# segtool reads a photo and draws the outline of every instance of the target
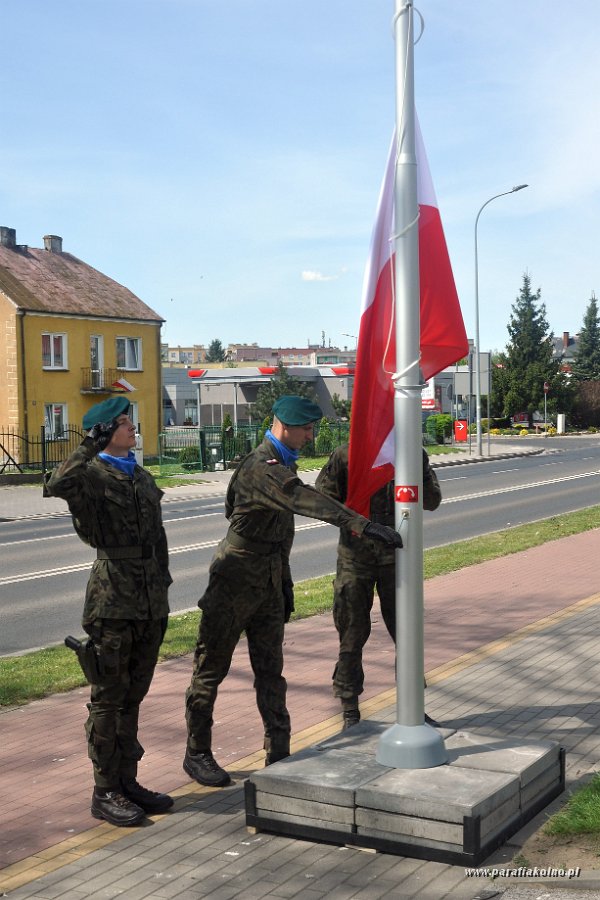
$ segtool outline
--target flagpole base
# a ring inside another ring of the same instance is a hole
[[[379,740],[376,755],[376,761],[380,764],[391,768],[406,769],[419,769],[436,767],[448,763],[448,755],[442,737],[436,729],[427,724],[409,726],[394,724],[382,734]]]

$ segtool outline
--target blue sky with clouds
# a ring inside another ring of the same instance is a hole
[[[44,233],[61,234],[64,248],[127,286],[168,320],[163,334],[170,344],[249,342],[279,346],[320,342],[353,344],[343,333],[357,334],[363,272],[394,116],[393,0],[25,0],[3,6],[2,171],[0,177],[0,223],[17,229],[17,242],[41,247]],[[579,331],[592,290],[600,293],[599,229],[600,169],[600,67],[597,60],[600,8],[596,0],[575,0],[565,8],[540,0],[463,0],[459,3],[422,0],[425,31],[415,50],[416,102],[468,333],[472,336],[474,313],[474,221],[486,199],[525,181],[530,188],[490,203],[479,221],[481,349],[504,347],[510,310],[527,270],[546,303],[549,323],[555,333]]]

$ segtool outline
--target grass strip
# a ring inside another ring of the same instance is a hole
[[[579,834],[600,834],[600,775],[596,774],[590,782],[576,790],[570,797],[562,809],[550,817],[541,830],[548,835],[561,836]]]
[[[600,506],[596,506],[525,525],[518,526],[495,533],[429,550],[424,553],[424,574],[427,579],[490,560],[529,549],[560,538],[600,528]],[[19,656],[0,658],[0,707],[15,706],[55,693],[67,691],[85,684],[74,653],[61,645]],[[195,647],[200,611],[171,615],[160,655],[160,660],[177,657],[192,652]],[[332,605],[332,574],[296,583],[295,589],[295,606],[294,619],[303,618],[329,611]]]

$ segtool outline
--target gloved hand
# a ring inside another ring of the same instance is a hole
[[[291,615],[295,608],[294,601],[293,583],[290,581],[284,581],[282,584],[282,589],[284,600],[284,619],[285,623],[289,622]]]
[[[110,423],[98,423],[92,427],[88,433],[88,436],[91,437],[100,451],[104,450],[110,441],[119,424],[115,418]]]
[[[384,544],[398,548],[403,548],[403,543],[400,534],[391,527],[377,523],[370,522],[365,528],[362,535],[373,540],[382,542]]]

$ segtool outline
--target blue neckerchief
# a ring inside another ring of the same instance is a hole
[[[98,456],[106,462],[112,465],[129,476],[131,478],[133,478],[134,471],[136,464],[135,454],[130,450],[127,457],[116,457],[104,452],[99,453]]]
[[[295,463],[299,456],[299,452],[291,449],[285,445],[273,435],[269,428],[265,433],[265,437],[272,443],[280,454],[284,465],[290,467]]]

